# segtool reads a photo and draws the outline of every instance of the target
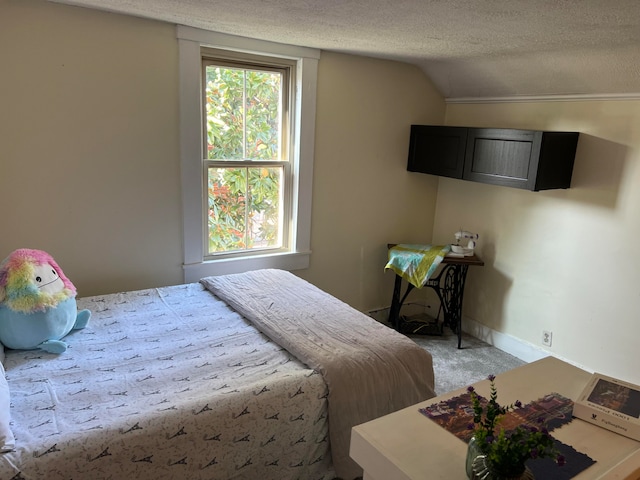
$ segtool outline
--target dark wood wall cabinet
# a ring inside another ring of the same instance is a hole
[[[408,166],[409,171],[536,191],[552,189],[566,189],[570,186],[579,132],[554,132],[511,129],[456,127],[423,125],[412,125],[411,130]]]

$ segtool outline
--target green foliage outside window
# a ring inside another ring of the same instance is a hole
[[[207,138],[207,159],[214,161],[239,161],[260,162],[255,165],[225,167],[218,164],[208,167],[208,225],[209,253],[224,252],[280,245],[280,194],[283,168],[279,165],[269,166],[268,161],[281,161],[281,117],[280,104],[282,76],[279,72],[260,71],[207,65],[205,93]]]

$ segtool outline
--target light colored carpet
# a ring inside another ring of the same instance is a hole
[[[505,371],[524,365],[525,362],[474,337],[463,333],[461,350],[457,348],[457,335],[453,334],[448,328],[444,328],[443,336],[409,335],[416,343],[431,353],[433,357],[436,395],[440,395],[457,389],[466,387],[476,382],[487,378],[490,374],[497,375]]]

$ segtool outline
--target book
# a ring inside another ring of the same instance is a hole
[[[636,440],[640,442],[640,386],[598,373],[594,373],[574,404],[573,411],[573,416],[593,424]]]

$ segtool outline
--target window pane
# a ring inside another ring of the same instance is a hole
[[[205,71],[206,77],[205,100],[206,108],[207,146],[207,159],[243,159],[244,127],[244,70],[211,66],[207,66]]]
[[[282,214],[281,210],[282,166],[273,167],[229,168],[212,167],[208,169],[208,254],[262,248],[277,248],[282,246]]]
[[[282,75],[277,72],[269,72],[207,65],[205,69],[206,80],[205,93],[207,137],[207,158],[214,160],[279,160],[281,140],[281,95]]]
[[[253,160],[280,160],[280,96],[281,74],[266,72],[247,71],[247,100],[246,123],[247,127],[246,142],[247,149],[246,157]]]

